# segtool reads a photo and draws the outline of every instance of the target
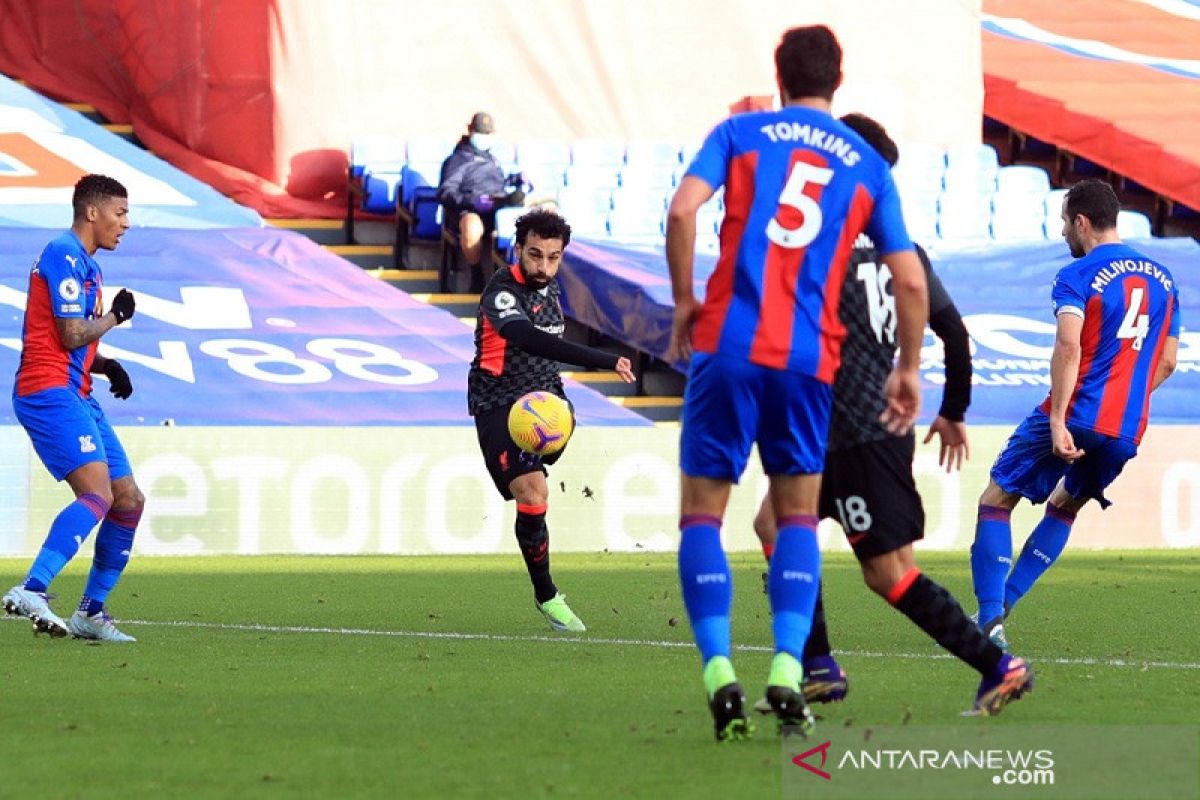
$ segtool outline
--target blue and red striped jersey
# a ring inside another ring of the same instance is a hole
[[[725,187],[725,214],[720,233],[720,253],[693,331],[693,348],[699,352],[728,354],[763,366],[800,372],[831,383],[836,373],[845,330],[839,320],[838,306],[850,253],[857,236],[866,230],[882,256],[912,248],[903,220],[899,198],[886,162],[852,130],[822,110],[793,106],[774,111],[736,115],[719,124],[708,136],[687,172],[715,188]]]
[[[1170,270],[1121,242],[1100,245],[1058,273],[1051,292],[1055,316],[1066,313],[1082,316],[1081,357],[1078,376],[1067,412],[1067,421],[1107,435],[1139,443],[1149,419],[1151,385],[1167,338],[1179,336],[1180,326],[1178,290]],[[1049,396],[1040,408],[1048,413],[1051,405]]]
[[[49,243],[31,269],[22,337],[22,351],[14,388],[15,396],[26,396],[51,388],[71,387],[86,397],[92,390],[90,371],[98,340],[70,351],[63,345],[55,318],[94,319],[102,314],[102,275],[99,265],[87,252],[74,232],[68,231]]]

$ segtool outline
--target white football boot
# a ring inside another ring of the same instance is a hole
[[[35,633],[45,633],[54,638],[64,638],[68,632],[67,624],[49,608],[47,593],[29,591],[19,584],[9,590],[2,599],[4,610],[10,615],[26,617],[31,620]]]
[[[111,617],[103,611],[89,617],[84,611],[77,610],[68,621],[67,626],[70,633],[76,638],[121,643],[136,642],[135,638],[120,631],[115,625]]]

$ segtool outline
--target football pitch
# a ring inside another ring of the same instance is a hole
[[[553,635],[537,612],[516,547],[510,556],[135,558],[113,598],[112,610],[138,643],[112,646],[31,636],[27,621],[0,621],[0,719],[7,742],[0,760],[0,796],[5,797],[781,797],[783,757],[773,726],[761,720],[752,742],[715,744],[671,554],[555,555],[554,576],[590,630],[579,637]],[[852,682],[846,703],[814,707],[825,727],[900,724],[1195,724],[1200,718],[1200,551],[1068,553],[1021,605],[1007,626],[1013,649],[1036,665],[1037,688],[995,719],[962,720],[978,682],[976,674],[934,647],[912,624],[867,590],[851,557],[838,554],[825,559],[826,602],[832,643]],[[750,702],[759,697],[770,659],[770,620],[755,553],[733,555],[735,663]],[[966,553],[919,555],[923,569],[973,607]],[[58,612],[67,614],[83,586],[86,558],[56,582]],[[0,581],[4,589],[21,580],[26,560],[2,559]]]

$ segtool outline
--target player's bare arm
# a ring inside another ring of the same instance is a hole
[[[62,343],[66,349],[72,350],[85,346],[98,339],[119,323],[111,312],[100,317],[90,320],[79,318],[57,318],[56,322]]]
[[[691,355],[691,327],[700,305],[694,294],[694,254],[696,234],[696,216],[700,207],[712,197],[714,190],[707,182],[694,176],[684,176],[673,198],[668,213],[666,231],[666,252],[675,306],[671,337],[667,355],[668,360],[688,360]]]
[[[1168,337],[1165,342],[1151,387],[1151,391],[1155,390],[1173,374],[1176,368],[1177,362],[1178,345],[1179,341],[1177,337]]]
[[[1083,455],[1084,451],[1076,448],[1072,436],[1066,426],[1066,414],[1078,377],[1081,355],[1081,333],[1084,321],[1081,315],[1064,311],[1057,315],[1056,337],[1051,359],[1051,387],[1050,394],[1051,404],[1049,418],[1054,454],[1072,463]]]
[[[897,319],[897,339],[898,351],[896,367],[885,383],[886,406],[880,420],[894,435],[906,432],[913,426],[920,409],[920,388],[918,372],[921,348],[928,316],[928,292],[923,267],[914,250],[904,250],[884,256],[884,260],[892,274],[892,283]]]
[[[122,289],[114,298],[111,310],[103,316],[89,320],[78,318],[56,318],[56,324],[62,343],[66,349],[73,350],[86,345],[100,338],[110,330],[133,316],[135,312],[135,302],[133,294],[126,289]]]

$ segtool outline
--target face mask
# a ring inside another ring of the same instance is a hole
[[[470,134],[470,143],[476,148],[483,151],[489,151],[493,143],[493,134],[477,133]]]

